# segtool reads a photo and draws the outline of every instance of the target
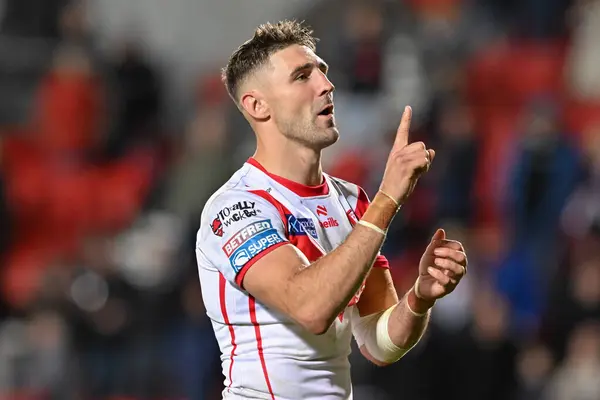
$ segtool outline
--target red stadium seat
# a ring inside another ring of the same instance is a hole
[[[505,71],[507,75],[506,80],[511,99],[518,105],[522,105],[538,94],[558,96],[562,94],[563,88],[564,51],[562,46],[551,44],[546,45],[534,44],[526,44],[513,48],[506,60]]]
[[[533,97],[540,94],[549,95],[561,95],[563,91],[563,83],[564,47],[561,43],[539,44],[521,44],[517,46],[505,42],[501,42],[474,56],[476,57],[467,64],[467,90],[469,99],[472,104],[516,107],[520,107]]]
[[[41,273],[44,269],[44,264],[46,260],[43,252],[33,246],[31,248],[21,245],[10,253],[6,260],[4,269],[2,269],[2,292],[8,304],[17,309],[21,309],[27,306],[35,297],[40,285]]]

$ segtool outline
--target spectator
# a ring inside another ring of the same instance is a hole
[[[600,373],[600,326],[598,320],[583,323],[575,329],[570,337],[567,356],[564,363],[559,367],[549,383],[546,399],[551,400],[590,400],[600,398],[600,381],[598,377]]]
[[[452,220],[462,224],[467,225],[473,222],[473,213],[475,208],[474,195],[474,189],[479,151],[479,146],[474,129],[471,115],[467,106],[458,99],[451,97],[442,104],[436,132],[439,150],[434,171],[437,175],[435,186],[437,191],[436,198],[438,199],[437,212],[437,220]]]
[[[145,59],[139,44],[131,42],[123,42],[121,46],[118,60],[114,66],[114,86],[115,90],[114,97],[116,103],[115,118],[115,123],[105,146],[105,155],[110,159],[121,156],[138,146],[151,145],[156,142],[161,131],[161,124],[160,117],[162,110],[163,94],[159,75],[154,66]]]
[[[52,67],[43,78],[37,94],[34,116],[34,130],[38,136],[37,143],[51,159],[72,162],[79,162],[84,161],[99,143],[99,130],[103,110],[102,99],[102,88],[93,70],[89,57],[77,47],[66,46],[58,48]]]
[[[600,101],[600,50],[596,43],[600,33],[600,0],[576,0],[571,11],[570,24],[573,30],[572,45],[568,50],[566,74],[567,85],[574,97],[581,100]]]
[[[578,325],[587,320],[600,320],[600,260],[596,256],[583,261],[566,271],[567,275],[561,274],[556,277],[556,283],[546,308],[543,328],[544,338],[557,360],[562,361],[567,350],[567,341]]]
[[[558,239],[560,215],[580,176],[580,155],[573,145],[567,138],[566,133],[560,125],[557,106],[554,101],[540,98],[532,101],[525,115],[523,136],[517,144],[514,165],[510,177],[511,183],[508,195],[508,216],[510,220],[510,235],[513,239],[514,250],[518,252],[524,251],[528,253],[540,285],[545,290],[547,283],[543,280],[555,270],[558,257],[559,243]]]

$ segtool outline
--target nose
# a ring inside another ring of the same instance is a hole
[[[324,96],[334,92],[335,88],[335,87],[324,72],[320,71],[320,74],[321,78],[319,82],[319,97]]]

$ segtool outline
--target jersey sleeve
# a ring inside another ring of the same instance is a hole
[[[357,218],[361,219],[368,207],[370,203],[368,196],[362,187],[357,185],[357,195],[353,199],[354,195],[350,195],[348,199],[350,203],[354,208],[354,212]],[[383,255],[379,254],[376,259],[373,266],[375,268],[382,268],[389,269],[389,262],[387,258]]]
[[[272,204],[260,197],[250,192],[240,190],[222,193],[211,202],[203,213],[197,244],[197,249],[202,252],[207,260],[222,273],[227,280],[236,284],[241,288],[244,276],[250,267],[267,254],[288,242],[281,212]]]

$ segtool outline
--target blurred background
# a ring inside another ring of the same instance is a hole
[[[286,17],[307,20],[321,39],[317,52],[330,64],[341,140],[324,154],[325,171],[362,185],[371,196],[376,192],[401,111],[406,104],[414,106],[412,140],[422,140],[437,151],[436,161],[394,223],[384,247],[399,291],[405,292],[415,280],[418,260],[435,227],[444,227],[450,237],[464,242],[470,261],[470,273],[455,293],[436,304],[431,328],[418,346],[399,363],[384,369],[372,366],[355,351],[351,357],[356,399],[600,400],[600,45],[600,0],[248,0],[0,0],[0,398],[5,399],[80,399],[183,400],[218,399],[223,386],[218,347],[202,304],[193,249],[200,213],[207,198],[253,153],[254,136],[218,81],[229,54],[250,35],[257,24]]]

